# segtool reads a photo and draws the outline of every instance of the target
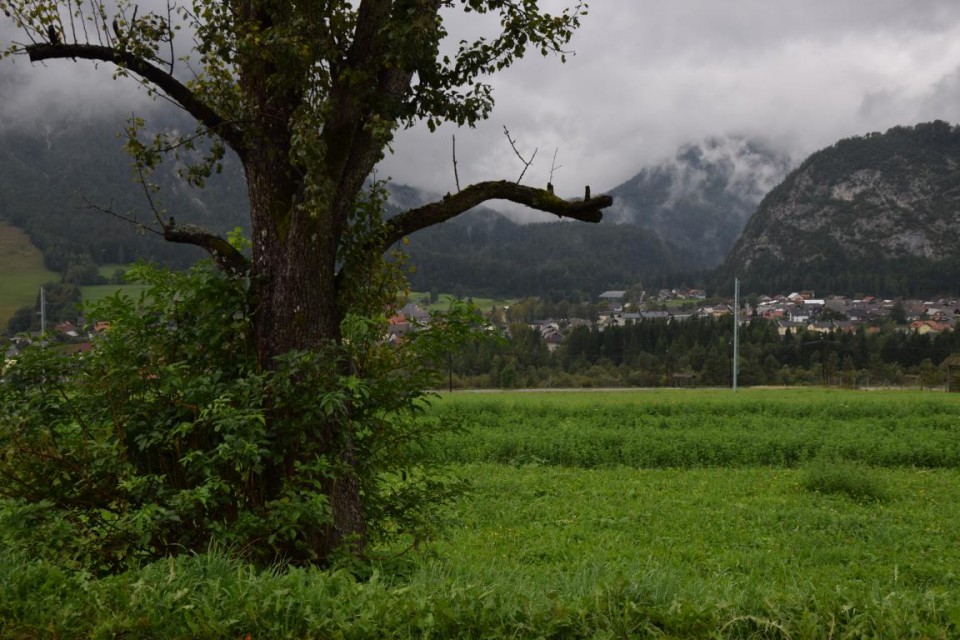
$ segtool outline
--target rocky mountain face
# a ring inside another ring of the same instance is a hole
[[[936,281],[946,281],[960,259],[960,128],[939,121],[846,139],[813,154],[765,197],[726,260],[723,271],[758,281],[789,281],[795,286],[833,287],[840,290],[873,284],[889,291],[889,283],[876,278],[898,280],[901,290],[919,286],[924,290],[936,291]]]
[[[674,158],[644,169],[626,182],[610,191],[615,203],[608,212],[607,219],[651,230],[665,241],[677,247],[684,263],[693,268],[712,268],[721,263],[764,195],[781,181],[791,166],[789,156],[759,141],[736,137],[715,137],[698,144],[687,144],[679,149]]]

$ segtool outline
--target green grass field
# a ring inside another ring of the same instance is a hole
[[[81,287],[82,298],[84,303],[94,303],[118,293],[128,296],[134,299],[138,299],[141,293],[147,289],[147,285],[137,284],[122,284],[112,283],[101,285],[89,285]],[[112,279],[118,270],[126,271],[134,264],[107,264],[99,266],[99,275],[105,278]]]
[[[258,571],[217,553],[180,558],[100,581],[7,555],[0,562],[0,637],[9,637],[300,638],[960,638],[960,466],[953,457],[960,437],[960,394],[802,390],[584,392],[451,394],[438,398],[430,412],[463,430],[428,447],[426,456],[445,461],[473,487],[449,512],[450,524],[416,552],[400,546],[378,550],[383,561],[361,580],[342,570]]]
[[[487,312],[491,310],[494,306],[499,307],[508,306],[516,302],[519,299],[507,299],[479,298],[472,298],[474,304],[480,311]],[[440,294],[437,301],[433,303],[425,303],[425,308],[430,311],[444,311],[449,309],[450,300],[454,297],[448,294]],[[408,301],[420,304],[424,300],[429,301],[430,294],[425,292],[412,292],[407,297]]]
[[[5,331],[8,321],[19,307],[34,304],[39,294],[39,287],[48,281],[59,281],[59,275],[44,268],[42,253],[30,241],[26,234],[21,230],[0,220],[0,332]]]
[[[82,298],[84,303],[93,303],[118,293],[128,296],[134,299],[138,299],[141,293],[147,290],[147,285],[125,284],[106,284],[102,285],[90,285],[81,287]]]

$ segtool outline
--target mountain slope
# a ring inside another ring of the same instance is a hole
[[[957,289],[957,264],[960,260],[960,129],[940,121],[908,127],[894,127],[885,133],[847,139],[811,155],[762,201],[724,263],[724,273],[735,273],[759,285],[829,289],[839,291],[874,286],[893,294]]]
[[[653,285],[681,269],[688,271],[715,265],[731,243],[768,182],[785,172],[785,158],[754,142],[733,138],[719,138],[697,145],[686,145],[671,161],[644,170],[612,192],[616,202],[601,225],[550,223],[519,225],[489,211],[478,210],[441,226],[415,234],[409,249],[418,270],[412,277],[416,288],[502,295],[541,295],[548,292],[601,290],[628,286],[640,281]],[[123,120],[62,113],[0,128],[0,217],[22,228],[43,252],[47,267],[63,273],[78,262],[86,265],[149,259],[183,267],[204,255],[196,247],[168,244],[159,237],[94,209],[109,208],[149,225],[153,220],[149,205],[134,176],[118,135]],[[159,204],[179,222],[196,223],[221,233],[247,224],[247,206],[241,168],[236,159],[228,158],[222,175],[214,176],[203,191],[191,188],[176,173],[174,163],[165,163],[152,178],[160,185]],[[395,212],[436,198],[410,186],[391,185],[388,206]],[[191,130],[192,124],[178,111],[157,110],[146,115],[147,123],[155,129]]]
[[[66,117],[0,132],[0,217],[25,230],[44,254],[46,265],[61,272],[85,255],[95,263],[127,262],[141,257],[183,267],[204,254],[194,247],[170,244],[151,233],[138,233],[136,227],[91,208],[91,204],[136,216],[142,223],[152,223],[152,214],[141,188],[132,182],[133,174],[116,134],[122,123]],[[589,292],[628,285],[670,271],[677,263],[674,250],[651,232],[627,226],[554,223],[519,225],[489,210],[478,209],[458,219],[414,235],[409,250],[418,269],[412,277],[415,288],[478,294],[529,295],[578,290]],[[222,175],[215,176],[204,190],[193,189],[177,176],[173,166],[163,166],[153,178],[160,186],[160,204],[180,222],[191,222],[221,232],[247,224],[245,190],[237,161],[228,159]],[[396,212],[436,198],[408,185],[391,185],[388,209]],[[187,129],[191,124],[177,112],[150,115],[146,120],[155,127]]]
[[[637,282],[658,283],[677,268],[676,251],[650,231],[630,226],[604,222],[595,225],[572,222],[551,222],[520,225],[491,210],[477,209],[441,225],[426,229],[412,236],[406,249],[416,270],[410,276],[411,285],[418,290],[438,290],[464,295],[514,296],[533,295],[568,297],[577,292],[590,299],[605,289],[625,288]]]
[[[153,214],[141,188],[133,182],[134,173],[116,133],[122,129],[123,122],[62,117],[54,120],[0,130],[0,217],[23,229],[43,252],[47,267],[61,272],[79,255],[88,255],[97,263],[125,262],[140,258],[182,265],[190,263],[203,253],[194,247],[167,243],[157,236],[95,209],[107,208],[147,224],[154,223]],[[246,220],[246,200],[238,163],[227,159],[223,175],[213,177],[203,191],[191,188],[177,176],[173,163],[165,163],[152,178],[161,186],[158,198],[161,206],[182,222],[192,222],[223,233]],[[189,129],[189,121],[177,112],[151,115],[150,122],[157,127]]]
[[[606,218],[651,230],[661,238],[677,247],[685,264],[695,268],[709,268],[720,264],[742,230],[745,223],[765,194],[785,176],[790,166],[789,157],[758,141],[735,137],[715,137],[698,144],[688,144],[680,148],[674,158],[643,170],[626,182],[610,191],[615,203]]]

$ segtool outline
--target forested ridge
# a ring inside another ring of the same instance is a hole
[[[95,265],[149,260],[181,269],[203,255],[196,247],[169,243],[140,225],[157,227],[150,201],[135,180],[137,176],[116,134],[123,129],[123,119],[82,121],[65,116],[44,126],[0,130],[0,216],[26,231],[43,253],[47,267],[66,275],[68,281],[83,284],[96,282]],[[542,223],[520,225],[488,208],[480,207],[465,216],[413,235],[404,249],[409,255],[413,288],[469,295],[522,296],[526,295],[593,296],[597,290],[628,286],[640,278],[652,283],[666,282],[682,263],[675,248],[648,230],[625,224],[569,225],[544,215]],[[213,174],[202,191],[193,188],[171,167],[162,166],[151,178],[161,186],[153,204],[182,223],[192,223],[224,233],[236,227],[247,230],[247,206],[239,163],[228,153],[221,174]],[[415,207],[431,196],[407,185],[389,185],[388,212],[399,213],[396,202]],[[186,129],[187,123],[181,115],[160,110],[150,118],[152,128]]]

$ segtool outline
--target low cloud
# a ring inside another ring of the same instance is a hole
[[[565,65],[551,55],[544,58],[535,53],[492,79],[497,106],[490,119],[473,130],[444,126],[431,135],[422,125],[399,133],[390,156],[378,168],[379,175],[441,193],[455,190],[451,137],[455,134],[460,185],[487,179],[517,179],[523,167],[502,133],[506,124],[524,154],[539,148],[536,161],[524,177],[525,184],[546,185],[556,151],[553,181],[561,195],[576,196],[589,184],[594,193],[613,188],[646,166],[672,158],[681,145],[731,135],[759,138],[798,159],[843,137],[934,119],[960,122],[960,4],[952,0],[871,0],[809,0],[799,3],[746,0],[728,4],[710,0],[594,1],[570,47],[576,52]],[[121,119],[134,110],[150,109],[150,102],[132,80],[110,81],[111,69],[63,60],[37,66],[20,59],[1,61],[0,126],[20,126],[64,114]],[[496,23],[470,13],[450,21],[451,38],[490,29]],[[545,0],[540,4],[553,12],[573,0]],[[0,22],[0,40],[10,40],[10,25]]]

